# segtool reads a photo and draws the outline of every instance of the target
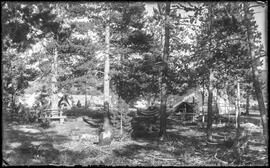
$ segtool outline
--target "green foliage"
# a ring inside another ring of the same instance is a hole
[[[39,74],[37,71],[31,68],[26,67],[26,63],[23,59],[18,57],[18,54],[4,53],[2,54],[3,72],[2,78],[3,94],[3,110],[7,116],[12,115],[15,117],[20,117],[18,116],[18,112],[20,108],[20,106],[17,97],[24,93],[24,91],[29,85],[28,81],[31,81],[35,79]]]
[[[56,15],[51,13],[52,7],[47,3],[28,3],[8,2],[3,5],[1,24],[2,22],[3,38],[3,44],[2,48],[4,51],[10,48],[15,48],[19,51],[23,51],[32,44],[36,43],[40,38],[44,37],[51,32],[55,33],[59,31],[59,24],[54,21]]]
[[[147,57],[147,55],[145,55],[143,60],[138,59],[131,62],[127,60],[123,60],[121,65],[115,68],[116,71],[112,79],[112,81],[115,87],[116,93],[123,99],[127,102],[129,103],[133,100],[137,98],[141,95],[145,95],[149,93],[153,93],[158,91],[158,80],[157,76],[158,72],[157,69],[155,69],[151,67],[152,63],[152,60]],[[136,90],[136,92],[133,91]]]
[[[159,36],[161,29],[162,18],[156,18],[159,14],[155,12],[154,19],[150,17],[141,19],[144,23],[144,31],[140,30],[130,31],[132,32],[125,31],[126,36],[123,36],[118,44],[128,49],[119,51],[118,54],[121,55],[120,65],[115,66],[114,75],[112,79],[113,83],[116,87],[116,91],[125,101],[129,102],[134,99],[140,97],[141,95],[145,96],[159,92],[159,75],[161,68],[161,50],[162,46],[161,37]],[[171,56],[169,60],[165,81],[167,82],[168,90],[168,94],[182,94],[188,87],[192,87],[190,77],[188,74],[190,70],[182,64],[189,64],[185,57],[182,58]],[[180,40],[172,44],[172,50],[188,50],[189,44],[181,43]],[[183,35],[189,31],[187,29],[184,33],[172,30],[172,37],[182,35]],[[178,48],[175,46],[180,46],[181,45],[183,46]],[[152,22],[154,24],[148,24]],[[178,60],[181,59],[181,62]]]
[[[248,21],[241,20],[241,15],[238,13],[242,13],[241,4],[243,3],[220,3],[216,4],[212,4],[213,10],[213,17],[208,14],[202,15],[202,19],[199,21],[202,21],[201,33],[197,37],[198,42],[196,46],[195,52],[192,59],[195,63],[196,67],[196,72],[198,79],[199,84],[203,81],[207,84],[208,76],[207,78],[208,69],[213,69],[215,72],[215,78],[219,80],[214,81],[215,88],[221,89],[229,85],[234,85],[234,81],[240,79],[244,82],[249,74],[249,69],[251,69],[251,64],[252,60],[248,55],[248,51],[245,44],[247,39],[246,32],[243,26]],[[211,34],[206,28],[211,24]],[[209,4],[205,4],[205,8],[207,9]],[[212,55],[208,54],[208,50],[212,52]],[[253,22],[249,22],[249,24],[256,24]],[[260,38],[258,34],[257,38]]]
[[[28,82],[35,80],[40,73],[35,69],[27,65],[35,63],[40,60],[38,58],[30,59],[31,60],[26,59],[27,55],[26,51],[43,38],[45,37],[49,38],[50,34],[55,34],[62,31],[58,28],[60,28],[59,23],[55,20],[56,16],[51,5],[47,3],[27,3],[7,2],[3,4],[2,17],[1,21],[2,25],[3,35],[2,33],[3,43],[2,47],[3,53],[3,62],[6,64],[3,68],[4,74],[3,79],[5,94],[4,92],[5,99],[12,104],[19,104],[14,99],[21,94],[22,94],[24,89],[28,87]],[[44,74],[48,73],[48,69],[45,64],[41,65]],[[9,108],[15,108],[13,105]],[[41,57],[43,56],[41,53]]]
[[[115,54],[119,55],[120,59],[113,67],[112,72],[112,83],[117,94],[128,103],[141,95],[152,85],[154,90],[157,84],[154,79],[151,83],[147,83],[154,78],[151,73],[152,69],[147,65],[153,60],[149,60],[147,53],[152,49],[153,37],[142,30],[145,21],[143,16],[144,12],[144,5],[141,3],[125,3],[117,9],[123,19],[115,22],[116,27],[113,27],[112,33],[113,31],[114,35],[112,36],[111,43],[117,48],[111,52]]]
[[[48,90],[44,84],[40,91],[39,96],[36,98],[35,102],[34,107],[33,107],[37,114],[38,118],[45,121],[45,116],[47,115],[45,110],[51,109],[50,108],[51,104],[49,98],[50,94],[49,94]]]
[[[31,68],[26,68],[26,64],[22,58],[19,58],[17,54],[12,54],[6,53],[2,55],[3,71],[3,85],[4,89],[8,94],[12,94],[13,95],[23,93],[23,91],[28,85],[28,81],[30,81],[36,78],[38,74],[39,73],[35,70]]]

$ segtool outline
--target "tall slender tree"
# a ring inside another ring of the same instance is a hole
[[[170,2],[166,2],[165,7],[165,13],[164,32],[164,43],[162,61],[162,66],[160,74],[161,79],[161,83],[160,87],[161,87],[160,93],[161,98],[160,111],[160,129],[159,136],[163,139],[165,136],[166,138],[166,112],[167,94],[167,88],[165,80],[166,80],[167,66],[168,66],[167,63],[170,51],[170,42],[169,44],[170,37],[169,22],[170,8],[171,4]]]
[[[202,22],[201,33],[197,36],[198,42],[195,51],[195,60],[194,64],[201,77],[202,81],[208,81],[208,122],[207,126],[208,134],[207,133],[208,139],[212,139],[211,136],[211,129],[213,112],[212,107],[212,93],[214,88],[219,89],[223,89],[229,86],[225,86],[227,85],[235,85],[234,81],[241,78],[242,79],[245,75],[246,71],[240,70],[244,68],[249,69],[249,60],[245,57],[246,53],[246,50],[240,47],[241,43],[239,42],[238,37],[241,32],[240,25],[234,17],[234,13],[238,13],[232,8],[233,4],[229,3],[205,3],[204,7],[205,11],[200,20]],[[224,86],[224,81],[227,83]],[[202,76],[209,76],[207,78]],[[241,62],[240,60],[246,60]],[[234,96],[236,97],[236,93]]]
[[[110,99],[110,75],[109,77],[110,69],[110,57],[109,59],[110,53],[110,26],[109,19],[108,19],[106,24],[105,27],[105,38],[106,48],[104,70],[104,111],[106,116],[105,118],[109,117],[109,113]],[[109,15],[107,16],[109,17]]]
[[[255,91],[259,107],[261,118],[263,128],[263,132],[265,140],[266,148],[268,148],[268,125],[267,112],[265,106],[264,100],[261,87],[261,83],[259,82],[259,78],[258,63],[257,63],[255,43],[257,30],[256,29],[256,22],[252,21],[254,20],[253,14],[254,16],[254,11],[253,13],[251,7],[250,3],[246,2],[243,7],[244,13],[244,25],[246,29],[247,44],[248,54],[252,61],[252,68],[253,84]]]

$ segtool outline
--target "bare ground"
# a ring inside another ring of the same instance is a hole
[[[157,132],[144,132],[142,137],[131,140],[121,141],[113,141],[111,146],[100,147],[92,143],[98,141],[96,128],[92,128],[80,118],[68,121],[61,125],[57,123],[52,123],[50,128],[46,129],[41,128],[37,125],[26,125],[15,123],[4,123],[3,138],[3,158],[10,165],[47,165],[51,164],[60,165],[115,165],[144,166],[181,166],[186,165],[190,166],[215,165],[235,165],[226,155],[230,154],[230,148],[213,144],[208,144],[205,140],[204,128],[200,128],[196,125],[180,125],[174,121],[169,121],[168,131],[169,139],[164,142],[157,141]],[[243,155],[241,165],[268,165],[268,161],[263,142],[261,132],[261,128],[251,123],[247,123],[240,125],[249,133],[248,150]],[[214,136],[218,137],[234,133],[234,128],[224,127],[216,127],[214,130]]]

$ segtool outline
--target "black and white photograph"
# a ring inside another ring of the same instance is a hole
[[[268,1],[260,1],[113,1],[1,1],[2,54],[1,58],[2,104],[2,166],[128,166],[132,167],[165,166],[268,166],[268,58],[267,54],[268,16]]]

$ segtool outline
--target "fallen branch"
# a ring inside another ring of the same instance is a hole
[[[175,161],[177,159],[164,158],[160,158],[149,154],[148,156],[149,156],[155,159],[169,161]]]
[[[214,145],[221,144],[222,144],[228,141],[225,140],[225,136],[223,140],[212,139],[210,142],[210,140],[206,140],[206,143]]]
[[[205,141],[209,144],[216,145],[220,143],[216,142]]]

